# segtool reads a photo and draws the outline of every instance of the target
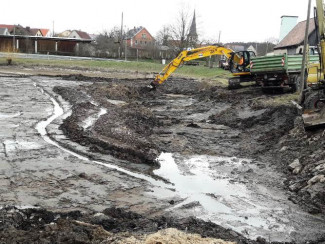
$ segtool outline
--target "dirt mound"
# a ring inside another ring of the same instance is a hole
[[[205,243],[228,243],[221,240],[211,239],[214,238],[223,238],[239,243],[257,243],[246,239],[235,232],[228,230],[211,223],[207,223],[193,218],[182,220],[162,217],[150,219],[140,215],[120,209],[113,208],[107,209],[101,213],[87,214],[83,214],[78,211],[68,212],[53,212],[42,209],[18,209],[14,207],[7,207],[0,210],[1,215],[0,230],[0,241],[4,243],[111,243]],[[169,227],[175,227],[188,232],[187,234],[176,229],[166,229]]]
[[[112,78],[98,77],[93,77],[87,76],[80,74],[70,74],[68,75],[55,75],[52,77],[57,77],[61,78],[65,80],[75,81],[79,81],[96,82],[110,82],[114,80]]]

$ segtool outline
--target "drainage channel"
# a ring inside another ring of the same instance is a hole
[[[57,118],[64,115],[64,111],[57,101],[47,92],[41,87],[34,83],[34,86],[38,88],[42,93],[48,95],[53,105],[53,112],[51,116],[45,120],[38,122],[35,128],[46,142],[58,148],[67,153],[87,162],[94,163],[117,171],[139,179],[144,180],[158,187],[167,187],[172,188],[172,186],[167,184],[162,181],[157,180],[142,174],[136,173],[125,169],[115,165],[98,161],[92,160],[71,150],[65,148],[60,145],[55,141],[48,136],[46,128],[49,125]]]

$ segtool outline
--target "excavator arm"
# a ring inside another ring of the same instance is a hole
[[[189,50],[185,50],[181,52],[178,56],[167,65],[164,68],[155,78],[155,79],[150,85],[153,90],[158,84],[162,84],[171,74],[185,62],[205,57],[216,55],[224,55],[228,58],[231,58],[234,51],[228,48],[226,48],[222,46],[205,46],[207,47],[203,47]],[[235,54],[233,57],[233,62],[240,64],[243,62],[242,58],[239,56]]]

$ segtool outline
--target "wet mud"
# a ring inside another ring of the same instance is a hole
[[[92,86],[84,87],[84,91],[99,104],[107,109],[108,113],[99,118],[89,132],[76,132],[77,138],[71,138],[89,144],[95,150],[112,154],[123,159],[137,161],[156,165],[155,160],[161,152],[167,152],[180,153],[184,155],[189,154],[233,156],[252,158],[259,161],[267,161],[279,171],[285,173],[288,179],[292,177],[288,169],[288,162],[282,159],[283,155],[279,156],[278,142],[298,125],[294,123],[300,114],[295,106],[288,105],[266,106],[257,103],[253,98],[273,96],[262,94],[260,90],[249,88],[236,91],[228,91],[219,87],[203,87],[199,82],[189,79],[174,79],[160,87],[155,91],[148,92],[145,87],[149,80],[120,80],[116,79],[93,84]],[[313,213],[322,211],[322,197],[309,198],[305,196],[298,198],[299,203]],[[78,119],[72,116],[73,121],[69,118],[63,123],[62,128],[67,133],[71,132],[71,125],[76,126]],[[118,145],[122,142],[132,146],[135,150],[120,151],[125,148]],[[116,100],[125,102],[124,106],[109,104],[108,100]],[[76,103],[74,110],[79,111],[87,104]],[[284,180],[285,185],[280,181],[278,186],[288,189],[289,180]],[[117,125],[125,131],[117,131],[113,129]],[[118,143],[112,143],[113,139],[118,139]],[[104,136],[98,142],[99,134]],[[299,179],[302,185],[307,184]],[[63,91],[58,93],[63,96]],[[130,141],[130,135],[134,136]],[[116,149],[111,145],[117,145]],[[287,150],[290,155],[291,150]]]
[[[306,132],[303,128],[299,112],[293,104],[266,106],[258,101],[272,97],[253,87],[232,91],[216,86],[211,86],[193,79],[174,78],[150,93],[146,87],[152,79],[99,78],[76,75],[54,78],[36,77],[31,80],[43,86],[46,94],[34,94],[28,77],[17,77],[26,88],[28,96],[21,95],[30,110],[26,112],[21,105],[0,111],[0,122],[11,129],[1,132],[5,138],[0,156],[8,163],[1,167],[5,177],[0,183],[10,188],[14,194],[4,193],[2,203],[12,205],[25,203],[46,207],[38,209],[18,209],[14,207],[3,207],[0,237],[13,243],[26,243],[26,237],[30,240],[41,240],[45,243],[58,242],[83,243],[125,243],[126,238],[139,238],[143,241],[144,235],[168,228],[176,228],[185,232],[197,233],[204,237],[219,238],[240,243],[324,243],[323,213],[324,209],[324,174],[323,131]],[[50,141],[57,143],[56,149],[49,148],[34,131],[29,130],[52,114],[50,97],[56,100],[65,112],[60,118],[56,118],[44,129]],[[200,183],[201,178],[219,186],[215,189]],[[18,90],[9,78],[4,84],[5,89],[13,85],[13,93]],[[105,167],[105,160],[124,168]],[[173,159],[173,164],[160,157],[166,153]],[[1,94],[9,105],[11,96]],[[26,169],[33,167],[22,174],[19,169],[22,165]],[[66,151],[71,150],[70,155],[60,152],[60,146]],[[87,157],[82,163],[75,155]],[[184,183],[191,187],[190,191],[182,187]],[[46,113],[40,113],[46,104]],[[215,214],[216,204],[221,206]],[[37,119],[32,115],[37,110]],[[42,169],[37,171],[41,161]],[[154,180],[160,183],[150,185]],[[192,184],[194,179],[199,185]],[[24,132],[18,131],[23,126]]]
[[[300,150],[301,145],[294,145],[294,151],[283,141],[292,136],[292,132],[303,126],[299,120],[300,113],[295,106],[288,104],[284,105],[266,106],[256,102],[256,98],[261,99],[266,99],[274,95],[264,95],[260,90],[251,87],[235,91],[231,91],[218,87],[206,87],[196,80],[188,79],[172,79],[154,91],[147,91],[146,86],[150,80],[144,79],[133,80],[127,79],[113,79],[97,82],[90,86],[80,86],[80,92],[88,95],[88,102],[73,102],[74,98],[64,96],[66,89],[58,87],[54,90],[74,105],[72,115],[64,121],[61,128],[72,140],[89,147],[92,151],[110,154],[122,159],[154,166],[152,170],[158,167],[157,157],[163,152],[167,152],[185,155],[235,156],[252,159],[261,169],[267,171],[269,167],[283,175],[278,178],[277,188],[289,192],[289,199],[310,213],[322,213],[324,206],[323,187],[324,182],[323,177],[312,179],[317,182],[310,183],[307,175],[293,176],[289,165],[294,159],[293,152],[299,150],[299,157],[306,157],[304,153],[309,154]],[[97,121],[86,130],[82,129],[81,123],[85,118],[79,114],[90,114],[92,110],[96,110],[92,104],[106,109],[107,113],[99,117]],[[266,179],[255,179],[265,185],[271,186],[275,177],[271,174],[265,173]],[[244,179],[249,177],[251,168],[245,174]],[[242,173],[235,168],[233,174]],[[322,171],[322,161],[317,165]],[[296,188],[292,190],[292,183]],[[82,81],[82,76],[77,78]]]

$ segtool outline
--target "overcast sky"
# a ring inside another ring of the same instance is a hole
[[[280,19],[282,15],[294,15],[299,16],[299,21],[306,19],[307,13],[308,0],[209,0],[125,0],[57,0],[53,1],[39,0],[16,0],[12,1],[7,1],[3,5],[0,17],[0,24],[18,24],[31,27],[53,29],[53,20],[56,33],[68,29],[74,29],[83,30],[89,33],[97,34],[105,29],[109,29],[115,26],[120,26],[121,18],[121,13],[124,12],[124,23],[126,27],[131,28],[135,26],[145,26],[154,37],[162,26],[173,23],[179,15],[179,11],[183,8],[188,10],[192,14],[195,8],[197,16],[197,27],[200,35],[199,39],[212,39],[217,40],[219,31],[221,31],[221,42],[246,41],[264,41],[271,37],[278,38],[280,30]],[[315,0],[312,0],[312,6],[315,6]]]

